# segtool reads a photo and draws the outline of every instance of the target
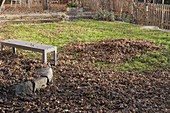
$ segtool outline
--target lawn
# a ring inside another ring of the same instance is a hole
[[[12,38],[30,41],[57,46],[59,52],[62,51],[62,48],[67,45],[77,41],[84,42],[95,42],[108,39],[122,38],[135,39],[141,39],[154,41],[157,46],[162,46],[163,50],[158,52],[147,52],[147,53],[143,55],[133,56],[133,60],[129,60],[124,63],[123,65],[119,65],[119,68],[116,70],[130,72],[136,70],[140,72],[144,72],[146,70],[155,70],[158,68],[163,68],[161,69],[168,68],[170,65],[170,33],[156,30],[148,30],[142,29],[138,26],[126,23],[114,22],[109,22],[90,20],[76,20],[72,22],[47,23],[43,24],[28,24],[10,25],[3,27],[0,28],[0,38],[6,39],[10,39]],[[27,54],[30,58],[30,56],[35,57],[35,54]],[[103,66],[103,62],[102,65],[100,66]]]

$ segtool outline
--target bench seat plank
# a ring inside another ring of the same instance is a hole
[[[54,46],[46,45],[33,42],[23,41],[21,40],[12,39],[8,40],[5,40],[1,41],[1,44],[5,46],[7,46],[19,48],[27,50],[30,50],[38,52],[44,52],[44,50],[47,52],[55,50],[56,47]]]

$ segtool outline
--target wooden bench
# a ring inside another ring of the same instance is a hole
[[[12,47],[12,50],[15,55],[16,53],[16,48],[20,48],[21,49],[33,51],[42,53],[42,59],[44,63],[47,63],[47,53],[50,52],[54,52],[54,63],[56,66],[57,62],[57,55],[56,57],[57,53],[57,47],[55,46],[46,45],[33,42],[24,41],[20,40],[12,39],[10,40],[4,40],[0,41],[1,45],[1,50],[3,50],[4,46],[7,46]]]

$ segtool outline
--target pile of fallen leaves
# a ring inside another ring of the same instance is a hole
[[[129,59],[129,61],[132,57],[133,56],[139,54],[139,55],[143,54],[147,51],[154,51],[159,49],[159,47],[154,46],[154,42],[143,40],[136,40],[122,39],[118,39],[112,40],[111,39],[107,40],[98,42],[90,43],[86,43],[78,42],[69,46],[66,47],[66,51],[71,51],[74,55],[75,56],[75,53],[79,53],[76,56],[79,60],[83,61],[88,60],[86,61],[97,62],[114,63],[124,59]]]
[[[144,54],[144,51],[149,51],[158,50],[159,48],[154,46],[154,43],[152,42],[141,40],[137,40],[118,39],[114,40],[108,40],[99,42],[91,43],[81,43],[79,42],[72,45],[67,46],[59,55],[59,62],[58,66],[53,66],[54,74],[54,82],[45,89],[41,90],[40,92],[36,92],[36,94],[22,97],[13,95],[13,90],[10,88],[15,84],[38,76],[34,74],[35,69],[43,66],[40,61],[34,60],[29,60],[17,55],[14,55],[8,52],[0,52],[0,112],[29,112],[27,111],[36,112],[98,112],[165,112],[169,112],[170,98],[170,71],[169,69],[162,71],[158,70],[154,72],[149,72],[144,75],[141,75],[137,73],[132,73],[128,74],[122,73],[117,73],[114,69],[112,70],[98,69],[92,64],[97,61],[115,62],[117,58],[120,61],[124,59],[124,57],[129,58],[135,54]]]

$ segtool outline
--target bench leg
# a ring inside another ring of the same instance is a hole
[[[16,53],[16,48],[14,47],[12,47],[12,51],[15,55]]]
[[[57,65],[57,49],[55,49],[54,52],[54,65]]]
[[[43,54],[43,62],[46,63],[47,63],[47,52],[44,51]]]
[[[1,51],[5,50],[4,49],[4,45],[1,45]]]

